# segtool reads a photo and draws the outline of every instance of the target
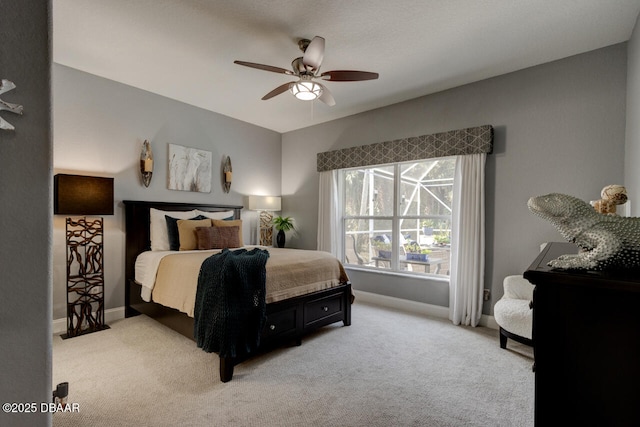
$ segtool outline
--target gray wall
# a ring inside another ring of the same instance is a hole
[[[486,124],[495,126],[495,150],[488,158],[486,169],[486,264],[485,287],[492,289],[492,299],[484,305],[483,313],[491,314],[494,302],[502,295],[502,279],[508,274],[520,274],[530,265],[542,242],[563,240],[553,227],[529,213],[526,204],[528,197],[553,192],[563,192],[588,200],[596,199],[604,185],[623,182],[625,136],[626,43],[602,49],[471,84],[357,115],[284,134],[282,148],[284,210],[299,222],[300,234],[290,239],[293,246],[310,249],[316,247],[318,175],[315,169],[316,153],[336,149]],[[448,286],[446,282],[408,280],[398,275],[367,274],[350,269],[350,276],[355,288],[442,306],[448,306]]]
[[[283,213],[295,217],[300,232],[287,238],[291,246],[309,249],[316,248],[318,175],[315,170],[316,152],[491,123],[496,128],[495,151],[487,160],[487,260],[486,287],[492,289],[492,300],[485,303],[484,312],[490,315],[494,303],[502,294],[502,277],[525,271],[543,241],[562,239],[552,227],[528,212],[525,201],[531,196],[555,191],[564,192],[589,200],[597,198],[603,185],[624,182],[627,44],[620,44],[339,120],[280,135],[276,133],[63,66],[54,65],[55,172],[73,172],[116,177],[116,215],[106,218],[105,264],[107,309],[123,306],[123,274],[124,222],[120,201],[126,199],[189,201],[243,204],[243,194],[283,194]],[[175,192],[166,189],[166,143],[172,143],[212,150],[215,159],[230,154],[234,165],[234,182],[231,195],[223,194],[215,177],[213,194]],[[448,306],[448,282],[408,279],[395,275],[368,274],[351,270],[351,276],[356,288],[442,306]],[[64,318],[64,218],[54,217],[54,318]],[[136,165],[143,139],[151,139],[157,166],[151,188],[141,186]],[[639,55],[632,55],[638,40],[629,44],[630,68]],[[627,159],[634,147],[627,134]],[[255,215],[247,211],[244,216],[253,224]],[[635,181],[628,176],[631,169],[627,164],[627,182]]]
[[[40,403],[50,401],[52,388],[51,349],[52,338],[51,331],[51,169],[50,62],[51,57],[49,20],[51,11],[49,2],[40,0],[22,0],[18,2],[0,1],[0,77],[15,82],[17,88],[0,96],[5,101],[24,105],[24,116],[19,116],[3,111],[0,115],[16,127],[15,131],[0,130],[0,277],[0,403],[13,402],[31,402]],[[35,414],[7,414],[0,411],[0,426],[30,426],[51,425],[51,414],[39,413],[40,406]]]
[[[640,168],[637,167],[640,163],[640,16],[639,16],[633,32],[628,44],[627,100],[626,123],[626,145],[625,168],[625,181],[631,207],[631,216],[640,216]]]
[[[124,213],[122,200],[137,200],[211,203],[244,205],[244,195],[279,195],[281,186],[281,135],[275,132],[93,75],[60,65],[53,65],[54,144],[54,162],[55,174],[61,172],[114,177],[115,216],[105,217],[105,309],[118,308],[124,306]],[[169,143],[212,151],[214,169],[211,193],[176,191],[167,189],[167,156]],[[53,263],[53,319],[60,319],[66,316],[65,216],[56,215],[54,220]],[[151,140],[155,164],[151,185],[147,188],[142,185],[139,170],[139,161],[142,142],[146,139]],[[224,156],[230,156],[233,167],[233,181],[230,193],[223,193],[221,182],[221,163]],[[255,212],[244,211],[243,236],[251,237],[256,221]]]

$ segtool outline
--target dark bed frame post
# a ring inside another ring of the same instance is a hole
[[[346,292],[345,295],[345,299],[347,300],[345,303],[345,307],[344,309],[345,313],[343,321],[343,325],[346,326],[350,326],[351,324],[351,304],[353,304],[354,300],[354,298],[351,289],[351,284],[349,281],[348,286],[349,284],[349,290],[348,295]]]
[[[222,382],[228,382],[232,380],[235,362],[233,358],[223,357],[219,357],[220,369],[220,378]]]
[[[150,224],[150,218],[149,209],[142,209],[138,203],[132,204],[128,201],[124,201],[125,207],[125,229],[126,235],[125,258],[125,317],[127,318],[141,314],[132,307],[143,302],[139,294],[132,294],[132,290],[129,282],[135,278],[135,260],[138,254],[150,249],[150,232],[149,227],[144,227],[140,228],[137,224]]]

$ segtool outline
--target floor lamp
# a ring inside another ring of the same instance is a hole
[[[273,243],[273,216],[271,212],[281,210],[281,197],[269,196],[248,196],[248,209],[251,210],[259,211],[259,244],[265,246],[271,246]]]
[[[114,215],[113,178],[58,174],[54,178],[54,214],[84,216],[80,218],[66,217],[67,303],[67,333],[61,337],[69,338],[110,328],[104,322],[104,309],[103,218],[89,218],[85,216]]]

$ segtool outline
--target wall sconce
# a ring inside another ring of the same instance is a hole
[[[223,188],[225,193],[229,193],[232,181],[232,168],[231,161],[229,156],[227,156],[223,167]]]
[[[260,211],[259,220],[259,236],[260,234],[259,244],[265,246],[271,246],[273,242],[273,218],[272,211],[281,211],[281,197],[265,196],[248,196],[248,209],[251,210]]]
[[[6,102],[0,99],[0,111],[5,110],[16,114],[23,115],[23,106]],[[1,79],[0,82],[0,95],[9,91],[16,88],[16,85],[12,82],[5,79]],[[15,130],[15,127],[0,117],[0,129],[9,130]]]
[[[153,155],[151,145],[146,139],[143,143],[140,159],[140,169],[143,183],[145,187],[149,187],[151,180],[153,172]]]
[[[67,334],[61,336],[65,339],[110,328],[105,324],[104,316],[103,217],[89,220],[85,218],[74,219],[67,217],[66,222],[67,295]],[[57,174],[54,178],[54,214],[81,215],[114,215],[114,205],[113,178]]]

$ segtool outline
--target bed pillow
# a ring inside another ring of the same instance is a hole
[[[231,226],[229,227],[197,227],[196,229],[198,249],[203,250],[214,249],[237,248],[241,246],[239,238],[239,226]]]
[[[196,211],[195,210],[185,211],[165,211],[153,208],[150,208],[150,230],[151,250],[156,251],[168,251],[170,248],[168,237],[167,227],[165,215],[180,219],[185,219],[197,216]]]
[[[244,246],[244,243],[242,231],[242,220],[238,219],[239,220],[221,220],[211,219],[213,227],[229,227],[238,226],[239,230],[238,231],[238,237],[240,246]]]
[[[166,223],[169,245],[169,250],[174,251],[178,251],[180,247],[180,243],[179,232],[177,222],[180,218],[176,218],[166,215],[165,216]],[[191,220],[195,220],[208,219],[201,215],[199,215],[192,218],[186,218]]]
[[[196,209],[196,213],[201,216],[203,216],[207,218],[219,220],[232,220],[234,217],[234,211],[232,210],[227,211],[215,212],[204,211]]]
[[[212,219],[206,219],[196,220],[180,219],[177,221],[180,244],[178,249],[182,251],[187,250],[193,250],[197,249],[197,242],[196,227],[210,227]]]

